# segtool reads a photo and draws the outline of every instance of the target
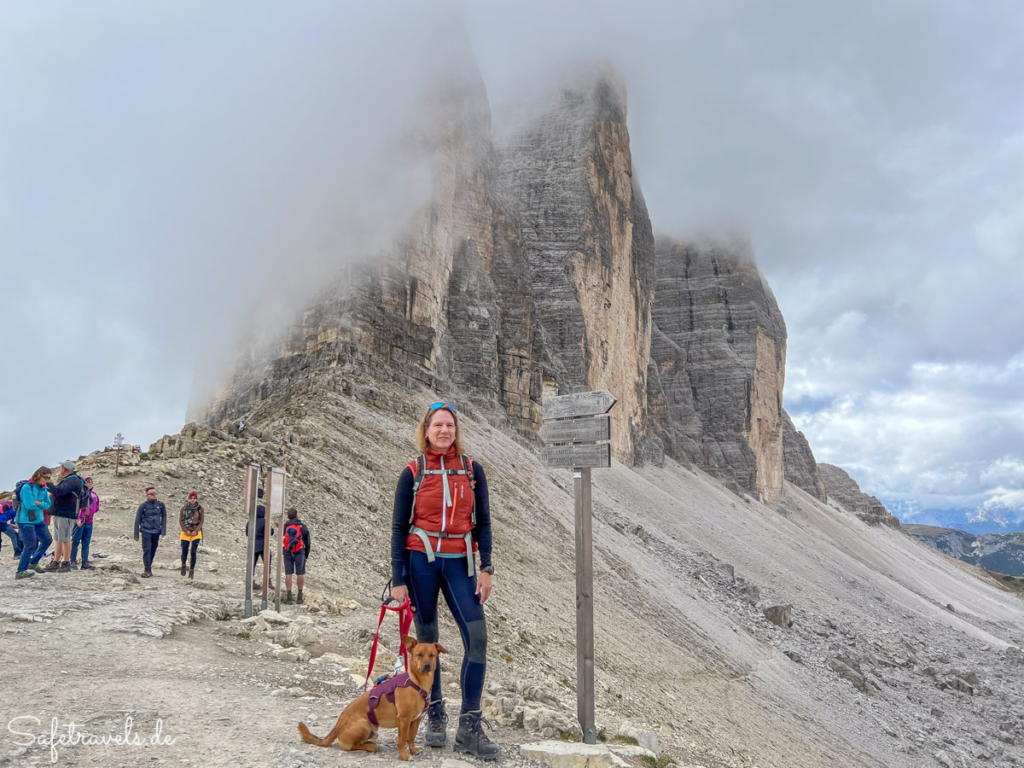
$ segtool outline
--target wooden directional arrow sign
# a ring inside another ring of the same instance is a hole
[[[610,443],[592,445],[590,444],[562,446],[546,446],[542,449],[541,457],[547,467],[552,468],[610,468]]]
[[[581,443],[602,441],[610,439],[610,416],[606,415],[593,417],[549,422],[542,425],[539,431],[539,436],[545,444],[571,443]]]
[[[558,419],[604,414],[608,412],[617,401],[613,395],[606,390],[602,390],[566,395],[544,399],[543,404],[543,420]]]

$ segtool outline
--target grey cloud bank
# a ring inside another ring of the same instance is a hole
[[[530,3],[465,5],[461,12],[423,13],[401,4],[373,10],[321,3],[251,9],[240,5],[104,6],[8,4],[0,21],[0,90],[10,108],[0,120],[0,165],[0,235],[4,287],[16,294],[0,334],[3,349],[39,350],[47,371],[2,382],[0,488],[46,463],[108,444],[117,430],[143,445],[181,425],[195,375],[202,384],[253,320],[271,328],[345,260],[372,255],[424,193],[423,161],[402,151],[425,84],[469,36],[501,128],[517,119],[516,105],[551,82],[552,70],[598,57],[621,68],[630,90],[630,122],[635,166],[656,228],[678,236],[717,223],[747,230],[791,331],[785,402],[819,459],[844,466],[869,492],[900,503],[904,514],[940,506],[1024,517],[1020,391],[1024,317],[1024,104],[1023,9],[1015,3],[904,2],[845,5],[812,3]],[[86,306],[72,298],[83,285],[92,297]]]

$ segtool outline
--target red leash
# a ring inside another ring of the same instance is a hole
[[[399,612],[400,634],[400,652],[408,669],[407,653],[402,639],[408,634],[413,622],[412,610],[408,598],[400,605],[393,607],[387,605],[395,600],[390,595],[386,600],[382,600],[378,625],[371,650],[368,670],[364,687],[364,692],[371,678],[377,652],[380,630],[387,611]],[[385,589],[390,588],[390,582]]]

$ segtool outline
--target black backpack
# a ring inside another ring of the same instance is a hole
[[[77,496],[77,505],[76,514],[81,511],[90,507],[92,502],[91,493],[90,489],[86,486],[85,482],[79,476],[80,487]]]
[[[20,512],[22,506],[22,502],[20,496],[23,487],[31,481],[27,480],[22,480],[17,482],[14,492],[13,504],[15,512]]]

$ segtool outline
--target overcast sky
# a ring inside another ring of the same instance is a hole
[[[613,62],[628,80],[633,158],[656,231],[680,235],[713,224],[747,229],[787,321],[789,338],[785,403],[820,460],[838,464],[906,517],[925,509],[979,510],[1024,519],[1024,103],[1024,6],[1016,2],[821,2],[473,3],[441,12],[425,4],[261,3],[7,2],[0,4],[0,283],[6,291],[0,341],[9,374],[0,380],[0,488],[35,469],[109,444],[117,431],[143,446],[181,426],[194,379],[213,369],[239,333],[238,318],[272,324],[345,260],[374,252],[428,192],[429,161],[402,150],[422,87],[470,40],[499,123],[506,106],[545,86],[560,66],[600,58]]]

